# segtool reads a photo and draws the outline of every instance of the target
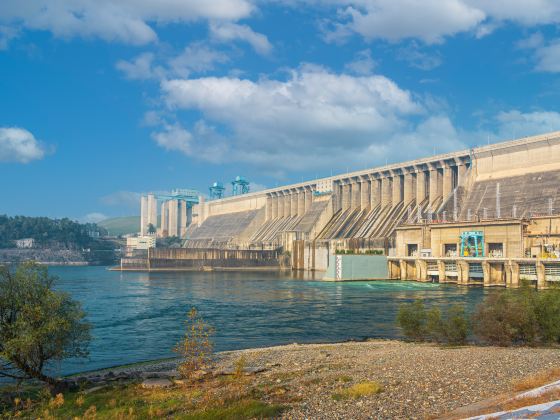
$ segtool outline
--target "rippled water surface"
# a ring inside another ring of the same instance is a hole
[[[216,328],[215,344],[217,350],[225,350],[293,343],[337,341],[370,337],[392,338],[400,336],[394,321],[399,304],[421,297],[428,304],[445,304],[464,303],[471,308],[482,299],[484,291],[480,288],[462,288],[452,285],[445,285],[389,281],[336,283],[298,279],[284,273],[238,272],[141,273],[112,272],[103,267],[52,267],[49,272],[59,277],[57,287],[68,292],[82,303],[93,326],[89,360],[72,360],[64,362],[59,369],[62,374],[173,356],[172,347],[180,338],[186,313],[192,306],[196,306],[207,322]]]

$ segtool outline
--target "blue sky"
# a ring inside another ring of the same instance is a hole
[[[138,194],[180,187],[195,188],[205,193],[215,179],[225,183],[242,174],[258,189],[403,160],[560,129],[560,33],[560,3],[554,0],[213,0],[1,0],[0,13],[0,213],[91,219],[138,214]]]

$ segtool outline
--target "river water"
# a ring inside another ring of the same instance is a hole
[[[384,281],[332,283],[297,278],[285,273],[243,272],[125,273],[108,271],[105,267],[50,267],[50,273],[59,277],[56,287],[67,292],[81,302],[93,327],[89,358],[85,360],[67,360],[56,368],[57,373],[64,374],[174,356],[172,348],[181,337],[186,314],[194,305],[207,322],[216,328],[214,340],[217,351],[294,343],[329,342],[370,337],[381,338],[395,338],[400,336],[394,321],[400,304],[420,297],[428,304],[448,305],[459,303],[471,308],[481,300],[485,291],[481,288],[462,288],[452,285]]]

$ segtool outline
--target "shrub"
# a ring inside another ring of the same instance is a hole
[[[420,300],[415,300],[414,302],[401,305],[397,316],[397,322],[399,326],[403,331],[403,334],[409,339],[417,341],[425,340],[426,336],[426,326],[427,314],[423,302]]]
[[[201,369],[211,361],[213,350],[213,344],[211,337],[214,332],[213,327],[207,324],[199,315],[197,310],[193,307],[188,313],[186,322],[186,331],[184,337],[174,350],[182,356],[183,360],[178,369],[179,373],[186,379],[191,379],[194,372]]]
[[[33,262],[27,262],[18,266],[14,273],[0,266],[0,376],[16,379],[38,379],[48,384],[52,393],[56,394],[64,384],[60,381],[45,374],[44,369],[48,362],[60,360],[71,357],[87,357],[87,348],[90,338],[90,325],[84,320],[85,316],[79,303],[71,299],[68,294],[53,290],[56,278],[49,275],[46,267]]]
[[[448,310],[446,319],[444,323],[444,327],[443,331],[446,343],[454,345],[462,345],[466,344],[467,339],[469,332],[469,320],[464,308],[455,304]]]
[[[399,311],[397,318],[398,323],[407,338],[419,341],[432,341],[445,344],[460,345],[465,344],[469,333],[469,323],[468,318],[463,307],[457,305],[453,306],[442,316],[441,310],[436,307],[426,311],[424,304],[419,300],[413,301],[413,303],[402,305]]]
[[[515,344],[535,344],[538,336],[538,324],[534,308],[533,292],[527,291],[501,291],[487,296],[482,303],[478,305],[473,318],[473,327],[474,333],[478,340],[484,343],[493,345],[508,346]]]
[[[539,328],[540,338],[542,342],[547,344],[560,343],[560,289],[553,289],[539,292],[534,302],[535,306],[535,314]]]

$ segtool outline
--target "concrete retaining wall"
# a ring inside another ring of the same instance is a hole
[[[333,255],[329,257],[329,266],[323,280],[340,281],[365,280],[384,280],[389,278],[387,261],[387,257],[378,255]]]

